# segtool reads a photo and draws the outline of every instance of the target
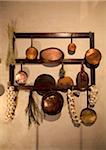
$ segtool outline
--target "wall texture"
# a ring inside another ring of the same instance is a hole
[[[6,55],[7,57],[8,41],[7,26],[12,20],[16,22],[16,32],[87,32],[91,31],[95,33],[95,47],[101,50],[102,56],[102,60],[100,66],[96,70],[96,81],[99,93],[98,101],[95,107],[96,112],[98,117],[96,122],[93,126],[89,127],[82,126],[79,128],[75,128],[72,123],[68,114],[67,106],[66,101],[66,95],[64,92],[63,94],[65,101],[61,116],[58,120],[54,121],[50,121],[44,120],[40,127],[32,126],[30,130],[28,130],[27,125],[27,119],[25,115],[25,109],[27,105],[28,97],[29,92],[21,91],[19,93],[18,103],[14,120],[10,123],[6,123],[4,119],[5,112],[6,108],[6,94],[0,97],[0,150],[65,150],[102,150],[106,149],[106,119],[105,115],[106,111],[105,107],[106,105],[106,99],[105,101],[106,93],[105,91],[106,87],[106,77],[105,79],[106,71],[105,69],[106,65],[106,58],[105,60],[106,53],[105,48],[106,28],[106,18],[105,20],[106,12],[106,2],[93,1],[91,2],[86,1],[86,2],[81,1],[77,2],[58,2],[0,2],[0,58],[2,59],[2,63],[0,65],[0,83],[4,84],[6,90],[8,79],[8,71],[5,66]],[[62,49],[66,55],[66,56],[70,58],[66,50],[66,45],[70,42],[66,40],[53,40],[47,41],[39,39],[33,43],[38,46],[39,52],[42,48],[54,45]],[[50,70],[50,68],[46,68],[43,66],[30,66],[30,69],[31,75],[28,81],[29,83],[33,83],[34,80],[37,75],[43,73],[51,73],[58,80],[58,74],[59,66]],[[73,57],[83,57],[86,49],[88,49],[88,40],[75,40],[78,48],[76,53]],[[30,44],[30,40],[17,40],[16,46],[18,51],[18,57],[24,57],[25,50]],[[73,67],[65,66],[66,72],[75,80],[76,69],[78,72],[81,66]],[[86,107],[86,100],[85,93],[81,93],[81,95],[78,101],[78,112],[82,107]],[[41,96],[36,95],[40,102]],[[19,70],[19,66],[17,66],[17,71]],[[86,71],[90,72],[86,67]],[[33,69],[33,74],[31,71]]]

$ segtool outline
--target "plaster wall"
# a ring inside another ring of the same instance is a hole
[[[106,99],[105,101],[106,93],[105,91],[106,87],[106,77],[105,79],[106,71],[105,69],[106,65],[106,58],[105,60],[106,53],[105,49],[106,45],[105,41],[106,35],[106,18],[105,20],[106,12],[106,1],[92,1],[91,2],[85,1],[81,1],[59,2],[55,1],[37,2],[10,2],[0,1],[0,56],[1,60],[0,69],[0,82],[7,88],[9,73],[5,66],[5,62],[7,57],[8,42],[7,25],[12,21],[16,21],[16,32],[87,32],[91,31],[95,33],[95,47],[101,50],[102,55],[102,59],[100,65],[96,70],[96,81],[97,87],[99,91],[98,101],[94,109],[97,113],[98,118],[95,124],[90,127],[86,127],[82,125],[80,128],[75,128],[72,123],[68,113],[67,105],[66,100],[66,94],[62,93],[65,100],[64,105],[61,116],[58,120],[54,121],[50,121],[44,120],[39,127],[33,126],[28,131],[27,123],[27,119],[25,115],[25,109],[27,105],[29,92],[24,91],[20,91],[19,94],[18,103],[14,120],[10,123],[6,123],[4,119],[6,107],[6,94],[0,97],[0,150],[66,150],[106,150],[106,119],[105,115],[106,111],[105,107],[106,105]],[[88,49],[89,45],[89,41],[84,39],[85,40],[74,39],[77,46],[77,51],[74,56],[70,56],[67,52],[66,48],[70,40],[64,40],[66,39],[58,40],[38,40],[34,40],[34,45],[37,46],[39,53],[41,49],[52,46],[52,45],[62,49],[65,53],[65,57],[69,58],[72,57],[84,57],[84,52]],[[33,83],[37,75],[44,73],[48,73],[54,76],[57,81],[58,78],[58,72],[61,66],[60,65],[54,68],[50,69],[40,65],[40,68],[38,65],[34,66],[29,65],[25,65],[25,67],[29,68],[30,75],[27,83]],[[16,40],[16,45],[18,53],[18,57],[25,58],[25,50],[30,46],[30,40],[26,40]],[[65,66],[66,74],[71,76],[75,83],[76,73],[80,70],[80,66],[69,66]],[[78,114],[82,108],[86,107],[86,94],[81,92],[81,95],[77,102]],[[42,98],[35,93],[36,97],[40,101]],[[20,68],[19,64],[16,68],[16,73]],[[85,68],[88,73],[89,75],[89,69]]]

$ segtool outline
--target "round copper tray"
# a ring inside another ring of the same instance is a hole
[[[49,47],[51,48],[47,48],[41,51],[40,54],[40,59],[45,63],[43,64],[49,67],[51,67],[56,66],[60,64],[64,58],[64,54],[60,49],[53,47]]]

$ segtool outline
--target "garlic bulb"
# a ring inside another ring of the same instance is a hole
[[[90,90],[88,93],[89,108],[90,107],[94,107],[98,99],[97,97],[98,93],[98,91],[95,85],[93,85],[89,88]]]
[[[75,127],[79,127],[81,123],[81,121],[78,116],[75,108],[75,95],[73,94],[73,90],[72,92],[69,88],[67,94],[67,99],[68,107],[70,118],[71,118],[73,123]]]
[[[17,102],[18,91],[15,91],[15,90],[14,86],[9,86],[6,91],[7,99],[7,105],[6,116],[5,117],[6,121],[10,121],[14,118],[15,114],[15,113]]]

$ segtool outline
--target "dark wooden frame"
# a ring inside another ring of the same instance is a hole
[[[60,38],[58,39],[65,38],[85,38],[89,39],[89,48],[94,48],[94,33],[92,32],[54,32],[56,33],[52,32],[54,33],[14,33],[13,44],[13,48],[15,45],[14,46],[15,42],[15,39],[18,38],[22,39],[29,38],[44,38],[42,39],[49,38]],[[9,78],[10,84],[15,86],[19,89],[25,89],[32,90],[30,89],[37,90],[35,89],[34,89],[33,85],[19,86],[14,85],[14,73],[15,65],[12,65],[11,63],[9,70]],[[21,64],[19,63],[26,64],[42,64],[43,62],[39,59],[35,60],[21,59],[16,59],[16,64]],[[65,64],[81,64],[84,59],[80,59],[80,58],[78,59],[64,59],[63,62]],[[91,85],[95,84],[95,68],[93,67],[88,68],[90,69],[91,82],[90,86]],[[75,89],[77,89],[76,85],[75,84]],[[55,90],[59,90],[57,87]]]

